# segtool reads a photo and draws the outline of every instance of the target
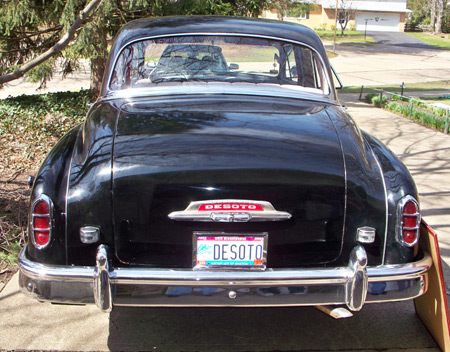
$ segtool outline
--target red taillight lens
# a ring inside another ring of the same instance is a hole
[[[403,227],[410,228],[412,228],[417,226],[417,217],[415,216],[405,216],[404,214],[403,219]]]
[[[50,241],[51,235],[52,220],[51,215],[52,204],[50,199],[46,196],[41,196],[37,199],[33,205],[32,210],[32,240],[35,246],[40,249],[48,245]]]
[[[49,203],[48,205],[46,201],[41,200],[36,203],[34,207],[34,214],[47,215],[50,213],[50,208]]]
[[[36,231],[35,229],[34,234],[35,243],[39,246],[44,246],[48,244],[50,239],[50,236],[49,231]]]
[[[419,237],[420,225],[420,216],[418,202],[414,198],[410,196],[406,196],[399,202],[398,209],[398,216],[399,220],[398,231],[398,239],[403,245],[411,247],[415,245],[418,241]]]
[[[416,241],[417,237],[417,231],[415,230],[403,230],[403,239],[405,243],[409,245],[413,245]]]
[[[50,220],[48,216],[43,216],[45,217],[34,217],[33,221],[33,225],[34,229],[45,229],[45,230],[50,228]]]
[[[418,208],[416,204],[412,201],[407,201],[403,208],[403,213],[406,214],[413,215],[417,213],[418,213]]]

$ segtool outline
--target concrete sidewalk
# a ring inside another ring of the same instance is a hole
[[[373,351],[377,350],[394,351],[440,351],[416,315],[411,301],[395,303],[367,305],[351,319],[336,321],[312,308],[277,308],[229,309],[225,308],[177,309],[115,308],[111,314],[100,313],[95,306],[59,306],[37,303],[18,292],[17,274],[0,295],[0,349],[17,350],[104,351],[108,350],[219,351],[318,350]],[[358,101],[356,95],[342,95],[341,99],[349,107],[349,111],[361,127],[384,142],[401,157],[410,169],[418,185],[424,217],[438,232],[443,256],[446,279],[450,283],[449,271],[450,255],[450,222],[448,217],[450,196],[450,137],[412,122],[406,119]]]
[[[450,79],[450,51],[446,50],[429,50],[406,47],[381,44],[367,45],[355,45],[339,45],[337,49],[338,57],[330,60],[341,80],[344,86],[360,86],[396,84],[400,86],[402,82],[409,83],[437,81]]]

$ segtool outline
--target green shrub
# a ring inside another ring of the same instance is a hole
[[[417,121],[426,126],[431,127],[443,132],[445,127],[445,119],[435,115],[433,113],[420,110],[416,109],[413,109],[411,117],[413,120]],[[411,113],[411,106],[409,105],[402,104],[392,101],[385,105],[385,108],[393,112],[409,117]]]
[[[433,106],[430,105],[424,102],[416,102],[414,103],[418,106],[431,111],[435,114],[439,116],[446,116],[446,109],[441,108]]]
[[[445,128],[446,119],[439,116],[445,116],[446,110],[444,109],[433,107],[421,102],[414,101],[414,107],[419,107],[423,109],[426,109],[430,111],[421,110],[414,108],[411,114],[411,104],[409,98],[393,94],[391,97],[391,101],[387,102],[386,96],[383,94],[383,107],[393,112],[407,117],[411,117],[413,120],[417,121],[426,126],[431,127],[443,132]],[[376,106],[380,107],[380,95],[377,93],[370,93],[365,96],[365,101]],[[398,103],[400,101],[409,103],[407,104]]]
[[[430,111],[436,115],[441,116],[446,116],[446,109],[441,108],[433,106],[421,101],[414,100],[414,105]],[[393,94],[391,97],[391,100],[396,101],[402,101],[410,103],[412,99],[402,96]]]
[[[391,96],[391,100],[395,100],[399,101],[410,102],[410,99],[404,96],[393,94]]]
[[[24,95],[0,100],[0,136],[7,134],[28,133],[39,133],[39,135],[49,135],[60,138],[72,128],[83,120],[88,110],[87,103],[93,102],[95,98],[90,90],[82,90],[78,92],[65,92],[51,93],[39,95]]]
[[[365,98],[366,102],[374,105],[380,107],[380,94],[378,93],[369,93],[371,94],[367,94]],[[383,94],[382,100],[382,104],[385,105],[387,101],[387,97],[384,95]]]
[[[384,107],[387,109],[394,112],[405,116],[409,116],[410,112],[410,107],[405,105],[401,104],[391,101]]]

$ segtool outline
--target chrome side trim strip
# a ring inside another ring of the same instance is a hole
[[[385,224],[384,239],[383,253],[386,253],[388,237],[389,219],[389,203],[387,191],[386,180],[385,181],[384,171],[378,158],[378,157],[373,150],[372,148],[371,151],[373,157],[376,162],[379,169],[381,179],[382,179],[385,201]],[[383,255],[381,264],[384,265],[385,263],[385,255]]]

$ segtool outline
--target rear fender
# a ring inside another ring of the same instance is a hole
[[[419,200],[416,186],[411,175],[406,167],[388,147],[375,138],[364,132],[363,133],[364,137],[371,147],[378,160],[383,173],[384,181],[386,186],[388,205],[388,222],[387,239],[385,257],[385,264],[391,264],[411,262],[417,253],[417,246],[412,248],[406,247],[400,244],[396,239],[396,222],[397,204],[405,195],[410,195]]]
[[[80,238],[80,228],[87,226],[92,226],[100,229],[100,242],[108,244],[112,249],[113,245],[112,235],[113,231],[111,193],[112,162],[113,145],[118,109],[113,103],[99,103],[94,105],[88,115],[75,144],[70,167],[70,177],[68,181],[67,196],[67,261],[74,265],[94,265],[98,243],[83,243]]]
[[[62,264],[66,264],[65,233],[65,203],[68,177],[68,173],[71,158],[75,142],[80,131],[81,125],[78,125],[63,137],[52,149],[43,163],[38,172],[31,193],[30,204],[32,204],[37,197],[43,194],[47,195],[53,201],[53,222],[51,242],[48,246],[38,251],[31,243],[27,248],[30,257],[41,263]],[[31,219],[28,226],[28,233],[31,234]]]

